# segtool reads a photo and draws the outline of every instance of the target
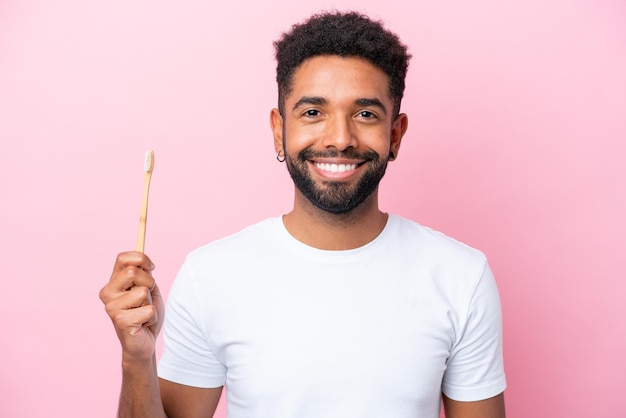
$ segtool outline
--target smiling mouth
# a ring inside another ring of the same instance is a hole
[[[345,164],[323,163],[317,163],[316,161],[315,165],[317,168],[323,171],[335,173],[341,173],[349,171],[352,171],[356,169],[358,165],[356,164]]]

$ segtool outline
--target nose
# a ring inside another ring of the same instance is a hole
[[[355,128],[350,117],[336,117],[330,119],[327,124],[323,142],[324,147],[333,147],[340,151],[343,151],[351,147],[354,148],[358,148],[358,141]]]

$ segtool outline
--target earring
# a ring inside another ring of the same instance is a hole
[[[277,152],[276,157],[277,161],[281,163],[285,161],[285,157],[284,156],[282,157],[280,156],[280,152]]]

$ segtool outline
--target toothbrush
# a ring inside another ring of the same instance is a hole
[[[145,152],[144,165],[144,188],[142,204],[139,222],[139,228],[136,246],[136,251],[140,252],[144,252],[146,230],[148,202],[149,190],[152,173],[154,166],[154,153],[151,149]]]

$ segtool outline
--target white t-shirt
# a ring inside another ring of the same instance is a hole
[[[442,391],[450,398],[462,401],[482,400],[500,394],[506,387],[502,358],[500,303],[495,282],[483,253],[400,216],[390,215],[386,227],[376,239],[361,248],[344,251],[317,250],[298,241],[287,232],[280,217],[267,219],[238,233],[195,250],[187,257],[169,293],[165,322],[165,349],[159,364],[159,377],[182,384],[200,387],[226,386],[228,415],[232,418],[383,417],[439,418]]]

